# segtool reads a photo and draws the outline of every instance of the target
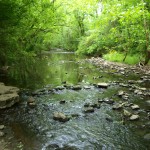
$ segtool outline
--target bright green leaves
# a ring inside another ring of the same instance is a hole
[[[114,49],[118,51],[132,53],[130,54],[140,53],[138,52],[142,53],[144,52],[146,48],[146,44],[148,40],[148,36],[150,31],[150,19],[149,17],[150,13],[147,9],[146,5],[148,4],[143,1],[139,0],[136,1],[134,0],[125,1],[127,0],[106,0],[108,1],[103,1],[101,2],[103,10],[101,14],[100,14],[96,20],[95,18],[91,24],[92,24],[90,30],[94,30],[97,32],[93,32],[89,35],[85,36],[85,40],[83,38],[78,48],[78,53],[89,53],[88,46],[89,45],[82,44],[82,42],[86,43],[85,41],[90,40],[93,41],[93,39],[87,37],[94,37],[94,35],[98,33],[99,34],[99,38],[95,38],[93,46],[94,48],[94,46],[96,42],[97,48],[95,49],[93,48],[93,51],[90,51],[92,55],[92,53],[97,53],[98,50],[100,54],[102,51],[103,53],[108,52],[108,50]],[[145,24],[144,22],[145,19]],[[147,34],[147,39],[146,37]]]

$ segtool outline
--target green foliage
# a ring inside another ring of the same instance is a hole
[[[82,39],[79,44],[77,53],[81,54],[106,53],[113,49],[114,49],[119,52],[126,52],[131,55],[136,54],[144,54],[148,48],[150,27],[150,13],[146,7],[148,3],[143,3],[143,1],[136,1],[132,0],[128,1],[123,0],[119,1],[117,0],[113,0],[111,1],[106,1],[101,3],[101,6],[103,9],[100,15],[95,19],[90,27],[90,30],[94,30],[96,32],[90,32],[92,33],[86,35]],[[144,24],[144,20],[146,20],[145,22]]]
[[[15,58],[25,56],[31,57],[36,55],[40,55],[42,50],[49,50],[55,48],[60,48],[73,51],[77,50],[77,54],[100,55],[105,54],[114,49],[119,53],[137,54],[144,54],[148,50],[150,38],[150,6],[147,0],[108,0],[104,1],[90,0],[59,0],[55,1],[45,0],[40,1],[38,0],[4,0],[0,2],[0,41],[0,64],[5,65],[10,62],[15,61]]]
[[[28,55],[29,57],[34,54],[33,53],[37,54],[41,52],[41,50],[46,49],[47,38],[49,39],[51,35],[57,28],[58,21],[59,17],[56,11],[54,11],[54,7],[52,3],[49,2],[49,0],[40,1],[36,0],[22,0],[24,1],[16,0],[18,1],[10,0],[2,0],[4,1],[0,1],[0,22],[1,20],[0,29],[1,38],[0,43],[0,60],[1,58],[0,64],[5,66],[8,62],[8,60],[11,61],[18,57],[22,57],[22,55]]]
[[[110,61],[118,62],[122,62],[125,56],[125,54],[123,53],[119,53],[115,51],[116,52],[111,52],[107,54],[104,55],[103,58]],[[137,54],[135,55],[127,55],[127,58],[126,58],[124,63],[129,64],[137,64],[140,60],[141,62],[141,56]]]

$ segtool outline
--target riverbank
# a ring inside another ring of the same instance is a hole
[[[132,73],[139,74],[140,74],[140,73],[149,75],[150,73],[150,67],[149,65],[145,66],[143,66],[140,64],[134,65],[130,65],[116,62],[112,62],[102,59],[104,58],[96,57],[91,57],[90,59],[86,59],[87,61],[99,67],[106,68],[104,69],[108,68],[112,70],[114,69],[120,71],[128,70],[132,70]],[[122,73],[123,75],[123,72]]]

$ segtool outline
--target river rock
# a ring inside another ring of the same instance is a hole
[[[66,88],[63,86],[58,86],[54,89],[57,90],[64,90]]]
[[[146,102],[149,107],[150,105],[150,100],[147,100]]]
[[[6,127],[4,125],[0,125],[0,130],[2,130]]]
[[[140,109],[138,108],[141,108],[137,105],[135,104],[130,107],[134,110]]]
[[[109,84],[107,83],[98,83],[97,86],[99,88],[108,88]]]
[[[89,107],[85,109],[84,112],[85,113],[90,113],[94,112],[94,108],[93,107]]]
[[[65,104],[67,102],[64,100],[60,100],[59,103],[61,104]]]
[[[138,95],[142,95],[143,94],[141,90],[136,89],[134,92],[134,93]]]
[[[107,98],[106,99],[105,97],[104,102],[108,104],[113,104],[114,102],[114,100]]]
[[[91,104],[90,103],[86,103],[85,102],[84,107],[90,107]]]
[[[146,140],[150,140],[150,133],[149,133],[145,135],[144,136],[145,141]]]
[[[35,99],[31,96],[27,99],[27,103],[31,103],[35,102]]]
[[[6,134],[4,132],[0,131],[0,137],[2,137]]]
[[[118,94],[119,97],[122,97],[124,95],[124,91],[119,91]]]
[[[69,121],[69,117],[67,117],[64,113],[58,112],[54,112],[53,117],[53,119],[58,121],[63,122]]]
[[[123,111],[123,115],[126,117],[130,117],[132,114],[128,111],[124,109]]]
[[[132,115],[130,118],[131,121],[138,120],[139,119],[139,115]]]
[[[116,104],[111,108],[114,110],[121,110],[123,108],[123,104]]]
[[[73,86],[72,89],[73,90],[81,90],[83,88],[79,85],[75,85],[77,86]]]
[[[19,102],[19,97],[18,92],[19,94],[19,89],[16,87],[10,86],[6,86],[2,83],[0,83],[0,109],[2,109],[7,108],[12,106],[16,103]]]
[[[94,103],[89,106],[91,107],[99,109],[100,108],[100,104],[98,103]]]
[[[91,89],[91,87],[89,86],[84,86],[84,89],[89,90],[87,89]]]
[[[37,105],[36,104],[35,100],[32,96],[28,98],[27,103],[29,107],[33,108]]]

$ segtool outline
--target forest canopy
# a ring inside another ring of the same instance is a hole
[[[70,51],[74,51],[79,54],[102,56],[106,54],[119,53],[123,54],[125,60],[127,55],[135,56],[135,55],[145,58],[145,64],[148,63],[150,55],[150,5],[149,0],[104,0],[106,1],[98,0],[52,0],[0,0],[0,40],[0,65],[2,66],[18,60],[23,57],[31,57],[40,55],[41,51],[50,50],[56,48],[64,49]]]

